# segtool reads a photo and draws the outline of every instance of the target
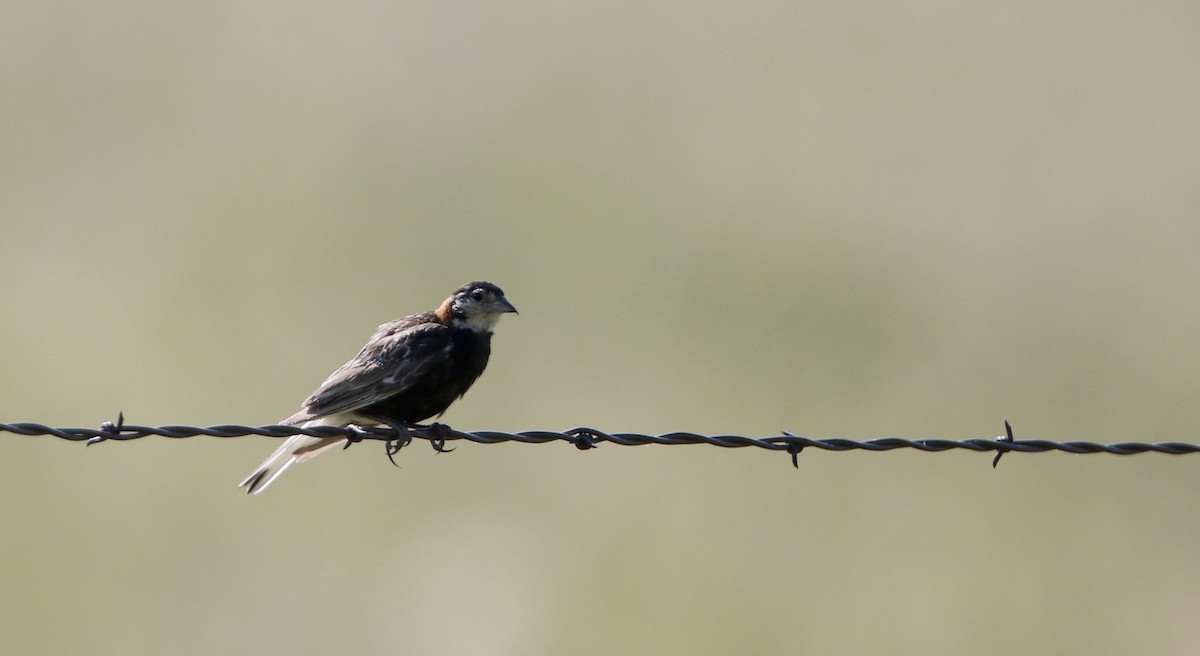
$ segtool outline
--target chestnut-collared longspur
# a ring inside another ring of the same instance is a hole
[[[460,287],[435,310],[383,323],[356,356],[331,374],[302,405],[302,410],[281,422],[285,425],[315,426],[388,425],[405,436],[407,427],[444,412],[452,402],[461,397],[482,373],[489,359],[492,332],[502,314],[517,311],[498,286],[480,280]],[[287,439],[260,467],[239,485],[252,495],[260,492],[292,464],[306,460],[344,442],[346,438],[296,435]]]

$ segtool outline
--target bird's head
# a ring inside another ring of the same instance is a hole
[[[500,288],[492,283],[483,281],[475,281],[461,287],[453,295],[446,299],[436,312],[442,322],[455,328],[462,328],[481,333],[490,333],[503,313],[517,313],[516,308],[509,302]]]

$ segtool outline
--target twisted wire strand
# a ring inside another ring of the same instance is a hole
[[[593,448],[605,442],[626,446],[653,444],[668,445],[701,444],[730,448],[753,447],[790,453],[795,465],[799,454],[805,447],[837,452],[853,450],[884,451],[911,449],[926,452],[939,452],[960,449],[997,452],[993,467],[1006,452],[1035,452],[1058,451],[1076,454],[1105,453],[1115,455],[1131,455],[1150,452],[1175,455],[1200,453],[1200,444],[1177,442],[1144,443],[1140,442],[1100,443],[1087,441],[1015,440],[1006,421],[1006,435],[992,439],[912,439],[885,437],[863,441],[840,438],[812,439],[784,431],[778,436],[750,437],[734,435],[705,435],[681,431],[655,435],[632,433],[607,433],[593,428],[581,427],[561,432],[535,430],[512,433],[497,431],[462,432],[440,424],[411,428],[410,436],[431,441],[438,450],[446,441],[461,440],[484,444],[515,442],[534,444],[563,441],[582,449]],[[86,441],[89,445],[106,441],[124,441],[154,436],[180,439],[201,436],[228,438],[256,435],[277,438],[304,435],[322,437],[344,437],[351,441],[372,440],[396,441],[399,436],[391,428],[371,428],[322,426],[309,428],[283,425],[251,426],[231,424],[202,427],[182,425],[146,426],[125,424],[123,414],[116,423],[106,422],[99,428],[57,428],[35,423],[0,423],[0,432],[28,436],[51,436],[70,441]]]

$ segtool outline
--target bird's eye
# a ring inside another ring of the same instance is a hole
[[[479,302],[483,300],[485,295],[482,290],[476,289],[471,292],[470,296],[474,301]]]

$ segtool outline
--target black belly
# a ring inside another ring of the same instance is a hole
[[[490,335],[480,335],[468,330],[454,330],[451,334],[451,344],[443,363],[429,368],[419,381],[402,391],[359,410],[360,415],[374,418],[409,423],[416,423],[441,414],[457,399],[463,395],[481,374],[486,366],[490,353]]]

